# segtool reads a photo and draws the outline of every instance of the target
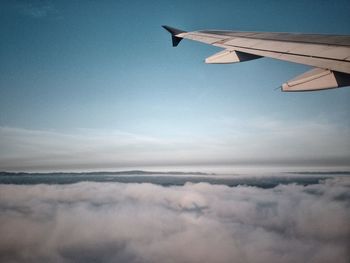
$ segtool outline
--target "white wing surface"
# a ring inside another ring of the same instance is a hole
[[[267,57],[313,66],[314,68],[307,72],[281,85],[281,91],[310,91],[350,86],[350,36],[338,35],[303,34],[291,33],[273,33],[251,32],[239,32],[229,31],[207,30],[188,32],[167,26],[162,26],[171,33],[173,46],[177,46],[182,39],[188,39],[223,48],[224,50],[209,57],[204,62],[214,64],[234,63],[247,61],[263,57]]]

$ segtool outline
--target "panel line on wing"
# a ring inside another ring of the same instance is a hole
[[[275,53],[280,54],[294,55],[297,56],[306,57],[315,58],[324,59],[336,61],[343,62],[349,62],[345,59],[339,59],[324,57],[320,56],[308,55],[303,54],[293,53],[282,51],[277,51],[265,49],[254,48],[252,47],[239,46],[227,44],[225,45],[227,46],[239,48],[251,49],[252,50],[263,51]]]

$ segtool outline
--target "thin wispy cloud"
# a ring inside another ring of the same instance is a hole
[[[16,4],[16,8],[24,15],[39,19],[55,15],[59,14],[58,13],[58,12],[54,5],[52,1],[48,0],[27,1],[25,0],[17,0]]]

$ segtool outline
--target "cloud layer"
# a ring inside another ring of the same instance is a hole
[[[281,185],[272,189],[264,189],[244,186],[232,187],[203,183],[180,186],[165,187],[148,184],[94,183],[88,182],[69,185],[0,185],[0,262],[239,262],[349,262],[350,223],[350,180],[346,178],[327,179],[320,184],[307,186],[291,185]]]

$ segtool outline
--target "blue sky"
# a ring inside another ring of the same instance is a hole
[[[121,169],[125,167],[187,165],[256,164],[279,165],[345,166],[350,160],[350,88],[307,93],[284,93],[273,90],[284,82],[307,70],[307,66],[264,58],[246,63],[227,65],[205,65],[203,60],[220,49],[185,40],[176,48],[171,47],[170,35],[160,27],[165,24],[186,30],[221,29],[248,31],[268,31],[337,34],[350,34],[350,1],[114,1],[92,1],[1,1],[0,6],[0,30],[2,37],[0,44],[0,170]]]

